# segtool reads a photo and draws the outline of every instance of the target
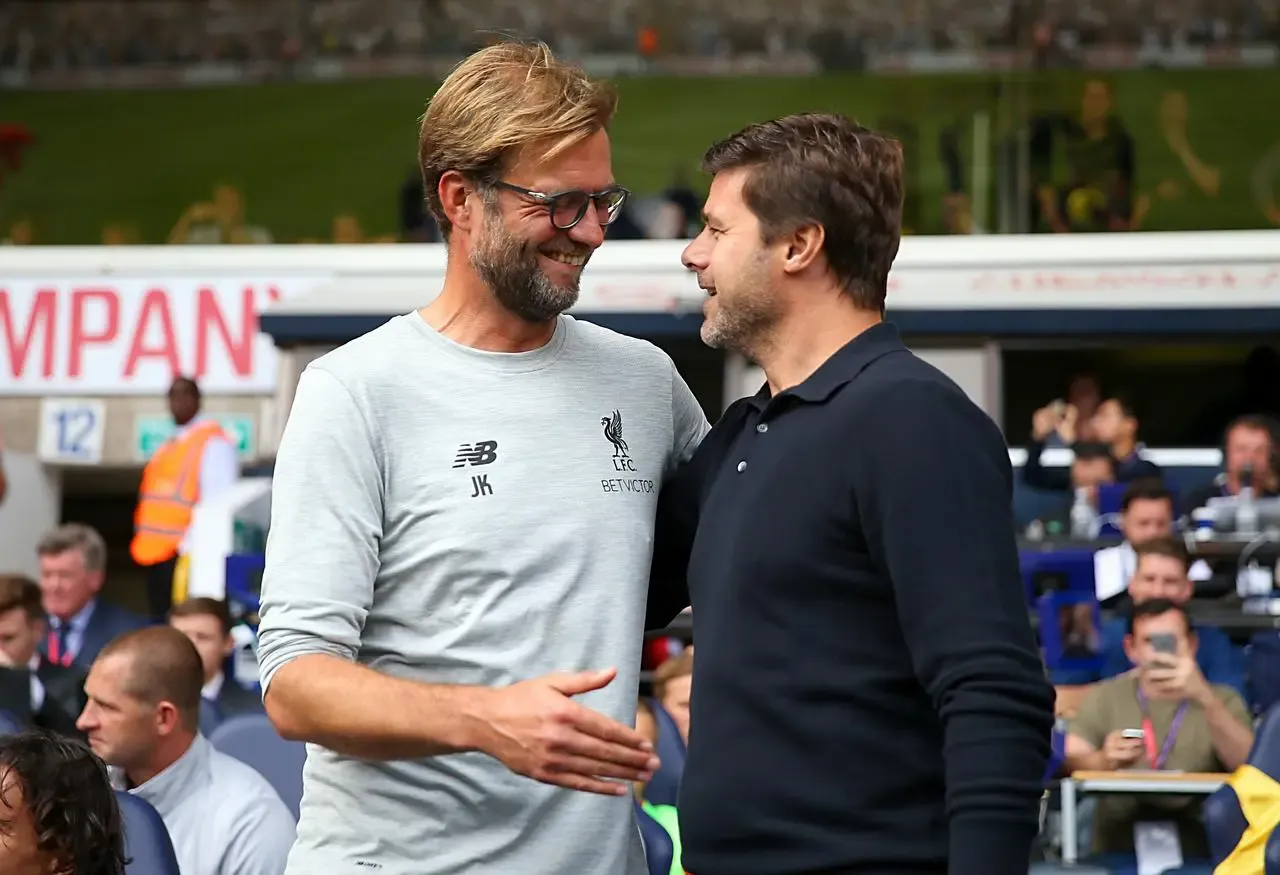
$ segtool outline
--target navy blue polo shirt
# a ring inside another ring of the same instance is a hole
[[[1019,574],[1011,509],[1012,473],[1005,444],[995,424],[947,377],[906,350],[893,326],[881,323],[855,338],[803,383],[772,398],[766,390],[733,404],[661,497],[650,621],[660,624],[687,602],[693,605],[696,642],[689,751],[678,802],[685,867],[697,875],[777,875],[781,873],[948,873],[952,875],[1026,875],[1053,725],[1053,698],[1033,636]],[[687,601],[681,572],[687,557]]]

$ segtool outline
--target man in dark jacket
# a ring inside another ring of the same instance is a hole
[[[0,579],[0,710],[6,711],[18,722],[66,734],[77,734],[75,723],[85,703],[83,671],[74,665],[61,666],[48,661],[37,649],[46,632],[40,588],[34,581],[20,575],[2,575]]]

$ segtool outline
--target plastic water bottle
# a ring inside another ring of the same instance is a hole
[[[1252,486],[1242,486],[1238,496],[1235,519],[1237,535],[1256,536],[1259,530],[1259,515],[1254,499]]]
[[[1073,539],[1086,540],[1093,540],[1097,535],[1099,528],[1097,515],[1090,501],[1088,488],[1076,488],[1074,502],[1070,511],[1070,517],[1071,535]]]
[[[235,645],[232,656],[232,662],[235,679],[242,686],[251,688],[259,684],[259,670],[257,654],[257,637],[253,629],[243,624],[238,624],[232,628],[231,635]]]

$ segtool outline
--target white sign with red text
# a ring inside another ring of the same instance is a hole
[[[0,281],[0,395],[103,395],[164,394],[176,374],[195,378],[205,394],[269,394],[276,390],[278,354],[270,338],[259,331],[258,315],[269,303],[307,292],[325,279],[271,276],[158,276],[141,277],[111,276],[70,279]]]

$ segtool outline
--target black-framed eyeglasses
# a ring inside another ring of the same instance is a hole
[[[559,230],[569,230],[578,224],[586,215],[589,208],[594,204],[600,224],[604,226],[612,224],[620,215],[623,206],[630,194],[629,190],[621,186],[615,185],[596,192],[587,192],[579,190],[568,190],[552,193],[540,192],[498,180],[492,185],[515,193],[546,208],[553,227]]]

